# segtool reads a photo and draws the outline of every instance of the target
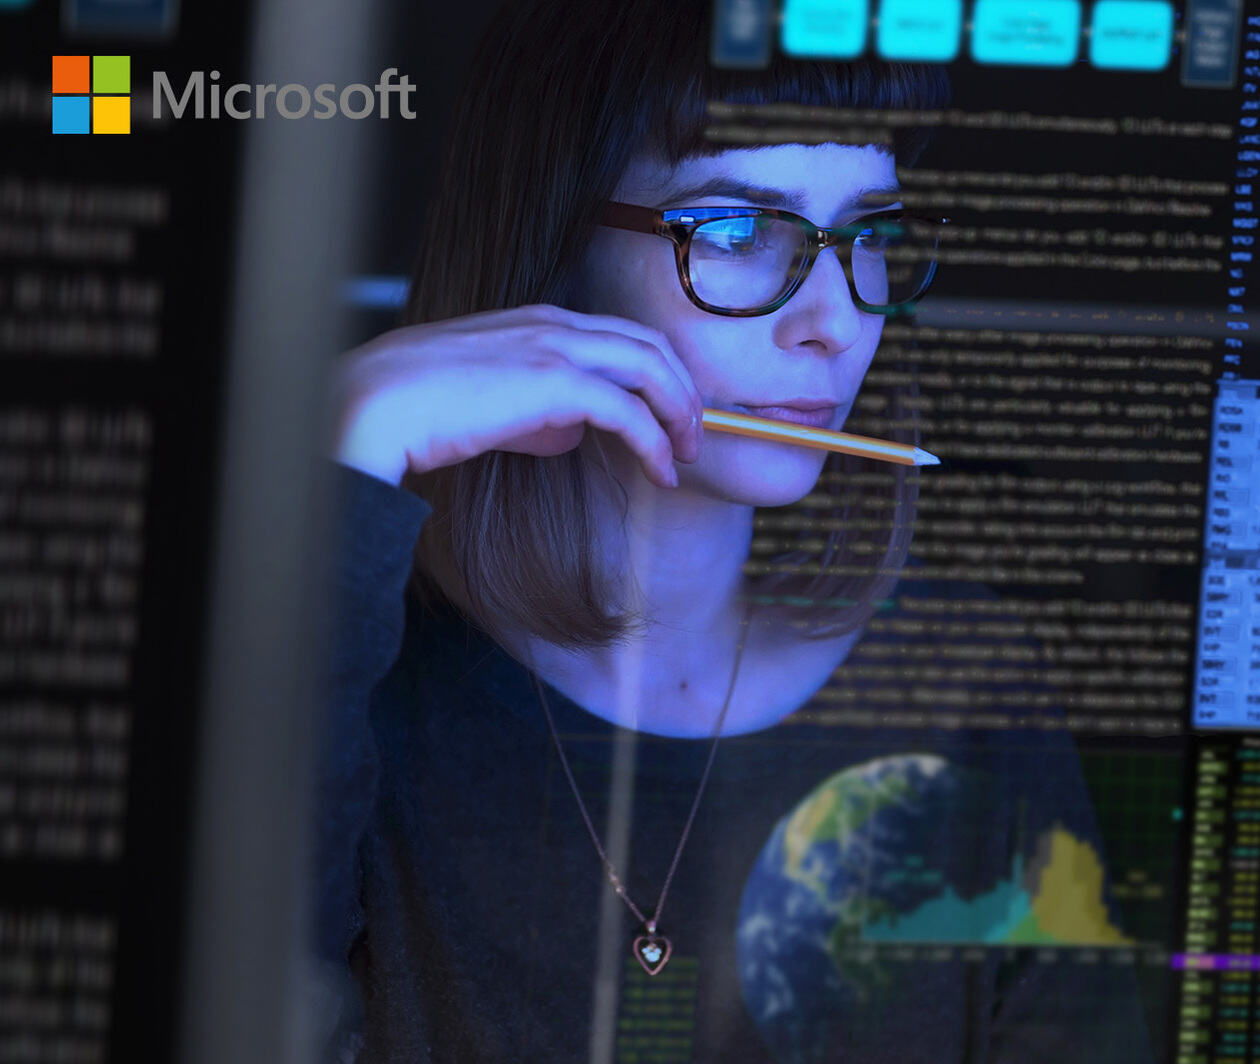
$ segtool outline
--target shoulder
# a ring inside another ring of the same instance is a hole
[[[405,593],[405,626],[396,668],[377,696],[406,702],[405,713],[415,717],[417,708],[426,714],[452,714],[465,716],[493,703],[516,705],[527,690],[527,678],[518,662],[447,599],[435,596],[421,597],[410,584]]]

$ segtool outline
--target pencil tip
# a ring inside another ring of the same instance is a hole
[[[914,456],[916,465],[925,466],[936,465],[940,465],[940,459],[936,456],[920,448],[916,447]]]

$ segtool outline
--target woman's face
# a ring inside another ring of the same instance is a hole
[[[784,306],[771,314],[744,319],[703,312],[688,300],[678,280],[673,243],[656,236],[598,226],[585,258],[576,309],[630,318],[663,331],[694,380],[705,406],[774,417],[768,406],[826,406],[824,428],[841,430],[880,340],[883,317],[857,310],[835,252],[821,252],[804,284]],[[631,164],[614,194],[617,201],[663,209],[730,205],[786,208],[824,227],[840,226],[872,210],[866,197],[898,189],[893,157],[879,148],[828,144],[771,146],[687,159],[674,167],[640,158]],[[699,462],[676,464],[681,487],[726,500],[757,506],[785,505],[806,495],[816,484],[826,452],[792,445],[738,437],[706,429]]]

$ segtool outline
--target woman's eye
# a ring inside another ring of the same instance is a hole
[[[855,238],[855,247],[862,250],[872,252],[882,252],[900,241],[903,235],[902,227],[896,220],[887,220],[866,226]]]
[[[888,237],[871,228],[866,228],[856,238],[857,246],[866,250],[877,251],[888,246]]]

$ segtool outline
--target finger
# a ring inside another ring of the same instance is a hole
[[[583,422],[593,427],[617,435],[638,458],[648,479],[662,486],[672,487],[677,484],[671,441],[651,409],[642,398],[601,377],[575,369],[552,375],[546,404],[547,412],[538,428],[562,428]]]
[[[621,333],[593,331],[569,334],[573,339],[560,350],[576,365],[599,374],[616,384],[641,396],[653,411],[673,441],[675,455],[682,461],[695,461],[699,456],[698,416],[694,400],[683,382],[663,357],[659,349],[648,341],[625,336]]]
[[[534,340],[564,357],[569,363],[583,370],[599,374],[614,383],[641,396],[648,404],[671,438],[675,455],[682,461],[695,461],[699,454],[699,437],[695,430],[698,420],[695,406],[689,391],[654,344],[622,333],[591,330],[575,330],[567,327],[544,326]]]
[[[391,352],[400,355],[431,345],[437,332],[457,340],[466,350],[464,358],[489,361],[514,360],[524,352],[553,351],[572,364],[600,374],[645,398],[672,440],[674,453],[681,461],[695,461],[700,455],[702,400],[690,375],[662,332],[628,319],[605,315],[589,315],[546,304],[540,304],[478,313],[440,322],[402,327],[389,335]]]
[[[476,313],[438,323],[443,330],[452,333],[485,333],[488,328],[513,330],[531,326],[554,326],[586,332],[603,332],[624,335],[651,345],[658,352],[689,394],[698,428],[703,408],[703,398],[690,373],[674,350],[667,336],[659,330],[634,320],[610,315],[588,314],[549,304],[532,304],[518,307]],[[396,331],[396,340],[404,343],[413,338],[407,334],[414,332],[416,339],[427,338],[432,325],[403,326]]]
[[[549,320],[555,320],[581,330],[622,333],[651,344],[658,349],[692,396],[697,408],[695,412],[699,415],[702,405],[702,396],[689,371],[675,351],[671,342],[662,331],[635,320],[611,315],[581,313],[564,308],[546,307],[546,313]]]

